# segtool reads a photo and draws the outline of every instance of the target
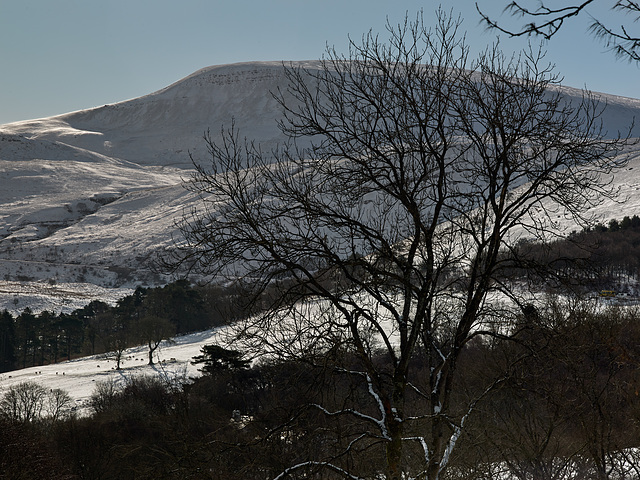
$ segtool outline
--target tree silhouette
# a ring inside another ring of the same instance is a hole
[[[582,102],[570,103],[556,87],[559,80],[537,51],[526,51],[519,59],[506,59],[494,45],[471,62],[456,20],[439,11],[434,29],[425,28],[421,18],[388,28],[388,42],[371,33],[351,45],[347,57],[329,49],[318,67],[285,66],[288,87],[274,93],[285,114],[280,127],[290,142],[270,153],[242,137],[233,123],[219,144],[207,139],[211,160],[207,165],[195,161],[196,171],[188,187],[203,197],[199,207],[186,216],[181,227],[187,243],[175,245],[173,268],[185,267],[243,287],[261,306],[236,327],[238,350],[323,365],[352,387],[335,392],[345,398],[309,405],[330,421],[338,418],[334,452],[296,462],[278,478],[296,473],[325,471],[355,479],[354,458],[379,452],[387,479],[414,477],[436,479],[443,474],[478,400],[502,378],[496,376],[461,409],[455,402],[458,362],[468,343],[476,337],[507,334],[521,291],[503,280],[504,255],[523,233],[542,238],[551,232],[557,208],[583,222],[585,209],[613,193],[602,177],[626,163],[619,154],[624,140],[603,138],[598,121],[602,108],[587,94]],[[511,303],[493,301],[501,296]],[[350,422],[348,431],[337,428]]]
[[[525,18],[526,22],[521,28],[507,27],[493,19],[483,12],[477,1],[476,8],[481,16],[484,24],[489,28],[494,29],[513,37],[536,35],[548,39],[552,38],[563,26],[567,22],[578,16],[588,15],[587,9],[590,5],[605,4],[603,0],[586,0],[578,3],[559,5],[555,2],[536,2],[535,7],[527,7],[527,3],[512,1],[505,6],[504,11],[511,13],[515,17]],[[637,1],[629,0],[610,1],[612,11],[625,15],[628,21],[618,27],[592,16],[589,32],[599,39],[619,58],[634,62],[640,62],[640,37],[629,28],[640,19],[640,5]]]

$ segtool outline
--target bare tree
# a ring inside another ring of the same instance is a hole
[[[100,327],[100,329],[98,333],[105,349],[107,358],[113,358],[116,362],[116,370],[121,370],[121,365],[122,357],[126,349],[131,346],[132,335],[133,336],[131,319],[125,315],[115,315],[111,312],[106,312],[97,315]]]
[[[18,421],[28,423],[46,419],[53,422],[66,418],[72,415],[72,400],[68,393],[60,389],[52,389],[48,391],[40,385],[31,381],[20,383],[9,388],[0,401],[0,414],[8,418],[13,421]]]
[[[188,187],[201,194],[202,202],[181,224],[186,242],[176,245],[174,267],[187,266],[218,279],[242,283],[261,303],[262,310],[238,326],[244,349],[287,358],[321,359],[341,350],[357,360],[333,365],[336,373],[351,378],[361,394],[347,394],[341,403],[311,405],[328,417],[358,423],[360,429],[341,444],[343,450],[325,458],[304,458],[284,471],[281,477],[317,470],[343,478],[360,478],[348,456],[371,455],[374,447],[383,447],[384,473],[388,479],[441,477],[479,397],[501,378],[497,377],[462,408],[454,399],[459,358],[471,338],[506,333],[518,293],[501,275],[505,251],[523,234],[542,237],[552,230],[552,218],[564,211],[580,222],[586,209],[612,193],[607,175],[626,162],[619,154],[625,141],[605,139],[599,123],[600,107],[586,92],[574,104],[562,96],[555,73],[543,64],[543,54],[531,51],[509,60],[494,46],[471,62],[459,30],[460,22],[439,11],[433,31],[424,26],[421,15],[396,27],[388,25],[389,41],[383,42],[372,32],[352,44],[346,57],[330,49],[316,67],[284,66],[289,87],[274,93],[285,113],[280,127],[291,141],[271,153],[241,137],[235,125],[224,131],[220,144],[207,139],[212,162],[199,165]],[[420,361],[426,375],[414,375],[415,362]]]
[[[153,356],[155,352],[163,341],[168,339],[175,334],[175,326],[167,319],[151,314],[143,316],[138,326],[138,332],[140,340],[148,344],[148,365],[154,365]]]
[[[32,422],[40,419],[47,393],[43,387],[36,383],[27,381],[23,382],[11,387],[4,395],[0,404],[0,411],[8,418],[15,421]]]
[[[536,2],[536,7],[532,8],[526,7],[527,3],[512,1],[503,9],[513,16],[526,19],[526,23],[521,27],[517,28],[507,27],[493,19],[483,12],[476,1],[476,7],[482,18],[483,23],[490,28],[495,29],[512,37],[538,35],[548,40],[556,34],[566,22],[580,15],[589,15],[586,8],[592,4],[604,4],[603,0],[586,0],[581,2],[567,5],[559,5],[555,2]],[[633,33],[624,23],[617,27],[592,16],[588,31],[599,39],[619,58],[634,62],[640,62],[640,37],[637,33]],[[610,9],[627,17],[628,25],[636,23],[640,18],[640,3],[633,0],[617,0],[608,2],[612,5]],[[553,3],[553,7],[549,7],[549,3]]]
[[[73,400],[67,392],[58,388],[51,389],[47,395],[47,400],[45,407],[48,419],[54,422],[68,418],[73,415]]]

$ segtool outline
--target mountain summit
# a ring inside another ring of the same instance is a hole
[[[243,128],[243,135],[269,145],[282,140],[274,119],[279,117],[279,107],[269,93],[286,85],[282,63],[261,62],[217,66],[205,68],[159,91],[139,98],[53,117],[9,124],[0,127],[1,132],[14,134],[33,140],[44,140],[61,143],[99,154],[148,166],[165,166],[191,167],[188,152],[197,152],[203,147],[202,136],[208,129],[215,135],[223,124],[229,125],[232,118]]]

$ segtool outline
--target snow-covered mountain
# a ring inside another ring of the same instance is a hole
[[[190,168],[189,151],[197,153],[205,150],[201,137],[209,128],[215,136],[223,124],[229,125],[233,117],[246,136],[267,144],[274,144],[282,139],[274,120],[280,116],[278,106],[269,92],[286,85],[281,63],[260,62],[217,66],[205,68],[155,93],[123,102],[70,113],[54,117],[8,124],[0,127],[0,131],[31,141],[46,141],[59,145],[70,146],[89,152],[144,166]],[[34,155],[27,153],[28,159]],[[66,159],[62,154],[58,159]]]
[[[0,294],[0,308],[19,310],[25,306],[20,292],[10,290],[9,281],[34,281],[54,285],[80,283],[111,287],[159,283],[165,280],[148,269],[147,261],[156,252],[169,246],[177,232],[174,222],[198,199],[182,187],[182,180],[190,175],[189,151],[197,158],[206,158],[206,146],[202,138],[208,129],[215,139],[222,125],[230,125],[233,118],[243,134],[268,148],[283,140],[275,122],[282,115],[270,92],[287,87],[283,64],[265,62],[216,66],[203,69],[155,93],[119,103],[42,119],[0,125],[0,283],[4,278],[7,295]],[[640,100],[601,94],[608,106],[602,119],[611,137],[629,127],[633,117],[640,118]],[[629,198],[626,206],[631,214],[640,212],[640,157],[636,156],[625,173],[618,180]],[[581,99],[581,91],[564,87],[564,95]],[[605,206],[597,214],[607,219],[612,205]],[[621,217],[620,206],[615,206],[615,218]],[[315,62],[305,62],[306,68],[315,68]],[[72,296],[65,285],[63,296]]]

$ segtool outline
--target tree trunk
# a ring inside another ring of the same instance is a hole
[[[402,424],[394,419],[392,419],[388,426],[391,439],[386,446],[386,452],[388,473],[387,478],[390,480],[402,480],[403,476],[402,461]]]

